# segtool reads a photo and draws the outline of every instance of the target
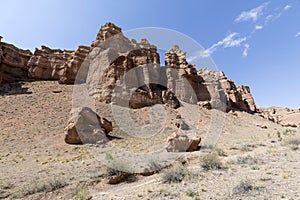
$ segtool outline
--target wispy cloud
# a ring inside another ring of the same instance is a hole
[[[248,50],[250,47],[250,45],[248,44],[244,44],[244,49],[242,55],[243,57],[247,57],[248,55]]]
[[[255,28],[255,30],[259,30],[263,29],[263,26],[259,25],[256,25]]]
[[[284,13],[292,8],[292,5],[288,4],[285,6],[280,8],[276,8],[273,13],[274,14],[270,14],[265,17],[264,23],[265,25],[269,23],[270,21],[274,21],[280,18]]]
[[[235,22],[250,21],[256,22],[258,20],[259,16],[261,16],[263,13],[263,11],[267,6],[270,2],[266,2],[261,5],[248,11],[245,11],[241,12],[241,13],[235,20]]]
[[[202,58],[208,57],[212,54],[220,47],[225,48],[229,48],[239,46],[245,41],[247,40],[247,37],[237,37],[240,35],[236,32],[233,32],[221,40],[217,42],[207,49],[197,53],[196,55],[192,55],[191,57],[187,58],[188,62],[191,62],[197,59]]]
[[[290,9],[291,7],[291,5],[287,5],[284,7],[284,11],[286,11]]]
[[[295,38],[296,37],[300,36],[300,30],[299,32],[295,34]]]
[[[242,56],[247,57],[250,46],[249,41],[252,37],[258,30],[265,29],[269,23],[273,22],[280,18],[284,13],[292,8],[292,4],[287,4],[284,6],[273,9],[269,5],[271,1],[263,3],[259,6],[247,11],[242,11],[238,17],[233,21],[237,23],[246,21],[253,22],[254,27],[251,33],[242,34],[247,36],[240,38],[239,33],[235,32],[228,34],[226,37],[212,45],[207,49],[197,52],[193,55],[187,58],[188,62],[192,62],[199,59],[211,56],[212,54],[220,48],[229,48],[243,45],[243,49]],[[295,37],[300,37],[300,32],[295,34]]]

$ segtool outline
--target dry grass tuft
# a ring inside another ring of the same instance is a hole
[[[221,169],[223,168],[223,165],[217,153],[213,152],[211,153],[210,153],[204,156],[201,160],[201,167],[206,170]]]

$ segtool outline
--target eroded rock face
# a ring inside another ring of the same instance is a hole
[[[131,41],[123,35],[120,28],[111,23],[107,23],[100,28],[96,41],[92,43],[93,48],[90,61],[89,70],[87,78],[87,84],[89,88],[89,94],[95,97],[100,101],[107,103],[112,102],[113,94],[115,98],[126,98],[128,107],[136,108],[153,105],[157,103],[162,103],[161,90],[159,90],[147,81],[156,74],[159,74],[159,55],[155,46],[150,44],[146,39],[142,39],[139,43],[134,40]],[[141,66],[146,66],[146,68],[138,68]],[[151,65],[151,67],[147,67],[147,65]],[[151,72],[147,71],[148,68]],[[157,69],[157,72],[153,72]]]
[[[179,99],[186,102],[195,104],[199,101],[203,101],[210,100],[210,96],[209,92],[205,86],[203,78],[197,74],[197,69],[196,71],[195,65],[189,64],[186,60],[186,52],[180,50],[178,45],[174,45],[170,50],[165,53],[166,77],[167,75],[167,86],[170,90],[174,92]]]
[[[65,142],[69,144],[97,143],[96,142],[104,143],[108,141],[108,139],[106,136],[112,129],[112,123],[106,119],[100,117],[91,109],[87,107],[82,107],[73,110],[70,115],[70,119],[69,119],[67,127],[65,129],[66,134],[65,135]]]
[[[219,71],[197,70],[195,66],[187,62],[185,52],[180,50],[179,46],[175,45],[165,53],[165,67],[160,67],[160,58],[156,46],[149,43],[145,38],[138,42],[134,39],[130,40],[123,35],[121,28],[112,23],[108,22],[100,28],[95,41],[92,43],[92,47],[79,46],[77,50],[69,50],[51,49],[45,46],[35,50],[34,55],[29,51],[25,51],[17,48],[12,45],[1,43],[0,54],[0,61],[1,65],[0,72],[2,82],[12,82],[22,80],[27,80],[29,77],[35,80],[58,80],[63,84],[73,84],[78,74],[79,68],[84,64],[86,70],[80,73],[80,82],[86,82],[90,95],[97,98],[100,102],[111,103],[114,97],[121,98],[126,98],[127,104],[132,108],[139,108],[156,104],[165,104],[170,107],[174,108],[178,108],[180,104],[179,100],[199,105],[206,108],[215,108],[219,109],[224,102],[224,111],[235,110],[240,110],[252,113],[256,111],[256,107],[248,86],[236,86],[233,81],[228,80],[224,73]],[[224,95],[219,92],[224,90]]]
[[[95,41],[93,41],[91,46],[94,47],[96,47],[100,45],[98,44],[105,41],[109,38],[115,35],[120,34],[121,34],[122,30],[121,28],[110,22],[107,22],[105,25],[101,26],[101,27],[98,33]]]
[[[220,103],[226,103],[225,107],[226,107],[225,111],[236,110],[243,111],[247,112],[252,113],[256,112],[256,106],[253,98],[250,92],[250,88],[247,86],[236,86],[234,82],[228,79],[222,71],[213,71],[205,69],[202,69],[197,72],[204,80],[206,86],[210,92],[212,100],[218,100],[223,101]],[[219,103],[217,102],[211,102],[212,105]],[[217,92],[220,90],[224,91],[223,93]],[[219,107],[218,105],[215,107]]]
[[[269,120],[282,125],[282,126],[289,127],[300,127],[300,109],[294,109],[284,108],[273,107],[269,108],[259,108],[258,111],[259,115]]]
[[[168,152],[180,152],[195,151],[199,149],[199,145],[201,141],[201,137],[195,134],[190,131],[182,131],[180,132],[175,132],[170,136],[169,136],[167,140],[168,144],[167,148],[166,148]]]
[[[27,64],[32,54],[29,50],[23,50],[18,48],[11,44],[3,43],[5,42],[0,42],[0,83],[7,83],[21,81],[25,81],[29,79],[28,76],[28,66]]]
[[[60,83],[74,83],[78,70],[81,64],[88,54],[90,50],[90,47],[83,46],[79,46],[76,51],[70,50],[51,49],[45,46],[42,46],[41,49],[36,49],[33,56],[30,59],[28,63],[30,77],[37,80],[60,80]]]
[[[77,75],[78,71],[82,64],[84,60],[88,55],[90,51],[91,48],[86,46],[79,46],[77,49],[67,61],[64,63],[63,68],[63,72],[61,77],[60,78],[59,83],[64,84],[72,84],[74,83],[76,78],[77,78],[77,83],[81,82],[85,82],[85,79],[86,75],[83,75],[81,80],[78,79]]]

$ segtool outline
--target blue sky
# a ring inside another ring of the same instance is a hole
[[[225,72],[227,76],[238,84],[249,85],[257,105],[265,107],[272,106],[291,107],[300,108],[299,76],[300,72],[300,2],[296,0],[251,1],[235,0],[201,0],[197,1],[161,0],[144,1],[140,0],[112,1],[104,1],[92,0],[88,1],[70,0],[48,0],[43,1],[35,0],[11,0],[1,2],[0,23],[0,33],[3,37],[4,42],[12,43],[19,47],[32,50],[42,45],[46,45],[52,48],[71,49],[76,49],[78,45],[90,45],[95,38],[100,26],[106,22],[110,21],[121,27],[124,31],[144,27],[161,27],[175,30],[185,34],[194,39],[206,49],[198,55],[203,56],[211,56],[219,69]],[[187,55],[192,62],[192,55]]]

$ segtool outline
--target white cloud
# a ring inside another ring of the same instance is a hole
[[[275,17],[271,14],[265,17],[265,24],[266,24],[271,20],[273,19],[271,18]]]
[[[249,44],[244,44],[244,48],[243,53],[242,52],[243,57],[247,57],[248,53],[248,50],[250,46]]]
[[[295,34],[295,38],[296,37],[300,36],[300,32],[299,32]]]
[[[268,24],[269,21],[274,21],[280,18],[284,13],[285,12],[289,10],[292,6],[290,5],[286,5],[285,7],[281,8],[276,8],[274,11],[274,13],[269,15],[265,17],[265,25]]]
[[[191,63],[198,59],[205,58],[209,57],[213,52],[211,52],[207,49],[208,50],[199,51],[194,54],[196,55],[193,55],[187,58],[187,60],[190,64]]]
[[[265,8],[270,2],[266,2],[261,5],[248,11],[243,11],[235,20],[235,22],[250,21],[252,20],[253,22],[257,21],[258,17],[262,15],[263,11]]]
[[[205,50],[198,52],[197,53],[197,54],[187,58],[188,62],[191,62],[197,59],[202,58],[208,57],[216,51],[218,47],[229,48],[237,46],[240,46],[243,42],[247,40],[247,37],[241,37],[237,38],[236,36],[238,36],[238,33],[234,32],[230,34],[226,36],[226,37],[214,44],[212,46]]]
[[[256,25],[255,28],[255,30],[259,30],[263,29],[263,26],[259,25]]]
[[[290,9],[291,7],[291,5],[287,5],[284,7],[284,11],[286,11]]]

